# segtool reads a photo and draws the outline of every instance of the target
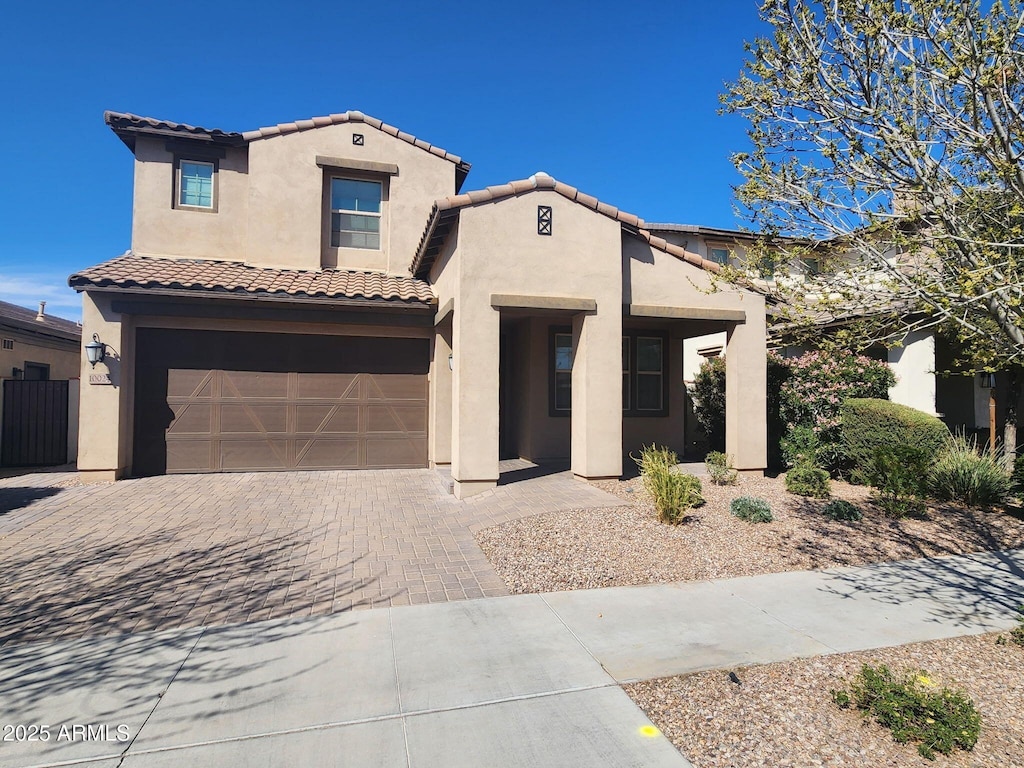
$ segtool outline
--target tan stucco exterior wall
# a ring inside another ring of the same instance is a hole
[[[621,269],[619,224],[571,202],[553,192],[543,191],[461,211],[457,244],[450,261],[434,268],[435,287],[442,307],[451,291],[456,303],[453,316],[452,471],[456,494],[463,496],[493,486],[498,475],[499,342],[500,312],[491,305],[491,294],[594,299],[598,310],[586,315],[567,313],[553,322],[573,325],[578,350],[573,372],[572,463],[574,473],[586,477],[621,475]],[[553,210],[553,236],[537,235],[537,205],[550,205]],[[443,275],[455,267],[455,278]],[[538,399],[531,399],[531,409],[536,408]]]
[[[382,205],[381,250],[355,249],[329,249],[328,265],[342,268],[378,270],[406,275],[434,201],[455,192],[455,164],[362,123],[345,123],[258,140],[249,145],[249,217],[246,261],[256,265],[319,270],[324,256],[324,169],[317,165],[318,156],[398,165],[398,175],[384,176],[354,172],[337,171],[340,176],[383,180],[387,201]],[[356,133],[364,135],[364,145],[354,145],[351,137]]]
[[[133,205],[132,250],[141,255],[170,256],[245,261],[249,180],[246,149],[229,147],[224,158],[218,160],[216,199],[217,212],[198,211],[173,207],[175,189],[174,170],[174,154],[166,149],[166,141],[139,136],[136,141],[135,177]],[[209,162],[202,156],[193,159]],[[183,159],[192,159],[183,154]]]
[[[258,140],[240,148],[226,148],[226,157],[217,160],[216,212],[174,208],[174,156],[164,140],[138,136],[136,144],[132,247],[137,254],[241,261],[260,266],[316,270],[324,266],[385,271],[392,274],[406,274],[434,201],[455,192],[455,164],[362,123],[334,125]],[[384,195],[380,250],[327,248],[327,217],[324,198],[324,174],[383,181]],[[398,166],[398,174],[363,171],[327,171],[317,163],[317,156]],[[354,145],[351,137],[356,133],[364,135],[364,145]],[[178,156],[189,160],[184,150]]]
[[[110,307],[111,298],[109,294],[85,292],[83,296],[83,337],[91,339],[94,332],[107,347],[105,360],[92,367],[82,354],[80,371],[81,379],[78,464],[82,478],[87,481],[109,481],[121,478],[129,471],[131,431],[131,400],[134,383],[134,329],[130,318],[113,312]],[[90,374],[108,374],[112,384],[90,384]]]
[[[714,279],[711,274],[657,250],[633,237],[625,236],[623,240],[623,272],[629,303],[641,305],[691,307],[745,312],[745,322],[730,323],[726,347],[727,381],[727,406],[726,452],[733,456],[736,468],[744,471],[761,472],[767,467],[767,430],[765,401],[767,394],[767,366],[765,306],[764,296]]]

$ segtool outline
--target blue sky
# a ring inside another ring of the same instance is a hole
[[[743,119],[715,114],[724,81],[735,79],[744,58],[743,41],[764,33],[754,0],[725,0],[712,4],[685,2],[521,2],[306,1],[275,4],[182,1],[171,4],[57,0],[49,3],[17,3],[8,8],[0,33],[0,84],[4,100],[0,139],[8,183],[0,186],[0,299],[31,306],[45,298],[54,314],[80,318],[79,297],[65,285],[69,273],[122,253],[130,246],[132,155],[102,122],[103,110],[110,109],[228,130],[243,130],[356,108],[462,156],[474,165],[464,190],[525,178],[539,169],[646,220],[735,227],[732,188],[739,180],[728,159],[731,152],[748,149]]]

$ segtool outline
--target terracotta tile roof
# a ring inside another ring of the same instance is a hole
[[[363,123],[455,164],[457,168],[457,189],[461,186],[472,165],[460,157],[359,111],[350,111],[256,129],[240,133],[199,127],[125,113],[106,111],[103,119],[122,139],[130,148],[134,148],[134,136],[138,134],[175,135],[217,143],[241,146],[257,140],[343,123]]]
[[[495,202],[539,190],[551,190],[574,202],[586,207],[623,224],[627,229],[656,248],[709,271],[718,272],[720,268],[718,264],[701,258],[652,234],[646,227],[646,223],[640,217],[616,208],[555,179],[546,173],[538,172],[529,178],[446,197],[435,202],[410,270],[418,277],[425,277],[438,254],[459,211],[466,207]]]
[[[265,268],[250,266],[240,262],[147,257],[129,253],[69,276],[69,285],[79,291],[93,287],[108,288],[189,290],[213,294],[222,293],[261,295],[276,294],[304,299],[318,298],[399,301],[416,304],[430,304],[434,302],[432,290],[427,283],[411,277],[386,275],[382,273],[332,269],[318,271]]]
[[[27,308],[6,302],[0,301],[0,326],[6,325],[15,328],[76,340],[81,337],[81,325],[76,322],[44,313],[43,319],[38,319],[39,310]]]

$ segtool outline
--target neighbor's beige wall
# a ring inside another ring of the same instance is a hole
[[[217,212],[209,212],[174,208],[174,154],[166,150],[164,140],[138,137],[136,141],[132,237],[132,250],[138,254],[228,260],[245,260],[248,195],[247,155],[245,148],[229,148],[225,158],[219,160],[217,175]]]
[[[258,140],[249,144],[249,214],[247,261],[257,265],[319,270],[322,256],[324,170],[315,163],[317,155],[398,165],[398,174],[387,178],[388,199],[384,207],[381,250],[337,249],[339,268],[383,270],[393,274],[407,274],[435,199],[455,193],[455,164],[362,123],[345,123]],[[360,147],[352,143],[353,133],[363,134],[365,143]]]
[[[64,341],[44,339],[14,328],[0,328],[0,338],[14,340],[13,350],[0,349],[0,381],[11,378],[13,368],[23,369],[26,361],[50,365],[49,377],[52,381],[75,378],[79,375],[81,347],[79,341]]]
[[[83,297],[83,338],[91,338],[94,333],[107,345],[106,359],[92,367],[82,354],[80,372],[81,378],[78,465],[84,479],[102,481],[118,479],[130,471],[131,442],[131,402],[134,385],[134,329],[130,317],[112,312],[110,294],[84,292]],[[93,374],[109,374],[112,385],[89,384],[89,376]]]

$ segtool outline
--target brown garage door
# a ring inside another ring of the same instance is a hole
[[[137,352],[133,472],[137,475],[188,472],[420,467],[427,466],[427,375],[429,351],[428,340],[140,329],[136,341]]]

